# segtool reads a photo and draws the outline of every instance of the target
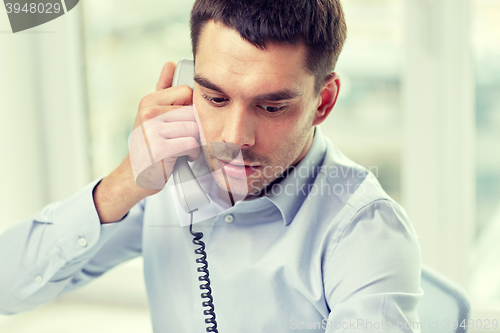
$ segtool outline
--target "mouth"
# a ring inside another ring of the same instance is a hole
[[[259,166],[245,164],[244,162],[240,161],[229,161],[223,160],[216,158],[219,164],[219,168],[225,172],[227,176],[238,178],[244,178],[248,177],[258,170]]]

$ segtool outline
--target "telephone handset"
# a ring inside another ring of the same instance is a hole
[[[197,271],[205,274],[198,277],[198,281],[205,281],[200,285],[200,289],[207,291],[201,293],[201,298],[206,300],[202,302],[202,306],[209,308],[203,311],[203,314],[210,317],[205,319],[205,324],[212,324],[206,328],[206,332],[213,332],[218,333],[217,325],[212,293],[209,276],[207,256],[204,243],[201,239],[204,233],[198,232],[193,232],[192,228],[194,212],[208,205],[210,201],[208,197],[200,185],[189,165],[187,156],[178,157],[172,173],[176,189],[180,203],[184,210],[191,215],[191,220],[189,226],[190,233],[194,236],[193,244],[200,246],[193,252],[201,256],[195,262],[203,265],[198,267]],[[183,85],[189,85],[193,90],[194,86],[194,64],[192,60],[183,58],[179,61],[176,67],[173,79],[172,86]]]
[[[209,205],[210,201],[208,197],[197,180],[188,164],[188,156],[182,156],[178,157],[172,173],[180,204],[187,213],[191,213]],[[194,64],[192,60],[184,58],[179,61],[176,67],[173,79],[172,86],[187,85],[193,89],[194,85]]]

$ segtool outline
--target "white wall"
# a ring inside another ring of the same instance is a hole
[[[471,263],[471,252],[475,229],[475,161],[474,150],[475,130],[474,83],[471,32],[470,28],[471,16],[469,0],[452,0],[432,1],[408,0],[405,4],[406,48],[403,101],[405,138],[402,171],[402,189],[403,203],[420,237],[423,261],[467,288]]]
[[[12,35],[6,12],[0,9],[0,176],[0,233],[10,226],[34,213],[50,202],[63,200],[91,181],[88,144],[84,65],[81,30],[81,5],[50,23]],[[14,316],[0,316],[0,332],[10,333],[63,331],[70,327],[72,332],[107,332],[115,330],[126,333],[152,331],[142,271],[142,258],[137,258],[112,270],[96,281],[49,304],[32,311]]]
[[[1,103],[0,140],[1,161],[0,166],[1,183],[0,200],[0,232],[9,226],[35,212],[47,203],[64,199],[90,181],[87,142],[87,133],[84,91],[84,73],[80,27],[80,13],[78,7],[72,11],[57,19],[41,26],[17,34],[7,33],[10,29],[6,12],[0,9],[0,60],[0,99]]]

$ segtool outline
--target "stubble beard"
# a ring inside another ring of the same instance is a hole
[[[283,174],[299,156],[302,152],[307,142],[312,129],[312,124],[314,117],[314,112],[308,120],[294,140],[290,140],[288,144],[278,151],[275,158],[257,156],[249,151],[242,151],[243,157],[245,161],[252,161],[261,166],[256,172],[246,179],[238,179],[227,176],[220,172],[213,173],[215,181],[218,187],[224,191],[247,198],[260,196],[264,194],[266,187]],[[208,149],[202,149],[206,163],[211,167],[212,172],[216,171],[213,160],[210,145],[208,145]]]

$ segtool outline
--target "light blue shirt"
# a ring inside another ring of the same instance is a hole
[[[209,206],[195,213],[193,229],[204,233],[216,318],[219,332],[361,332],[421,332],[417,329],[400,328],[406,323],[418,322],[417,305],[423,293],[420,287],[421,261],[418,237],[403,208],[385,193],[374,175],[342,154],[317,128],[313,142],[307,154],[287,177],[277,183],[263,197],[238,203],[232,207],[217,199],[214,183],[201,183],[212,199]],[[189,229],[179,224],[190,216],[180,211],[175,192],[171,191],[171,178],[162,191],[141,201],[118,223],[100,224],[91,193],[99,180],[93,182],[65,201],[48,205],[35,215],[13,226],[0,236],[0,313],[13,314],[33,309],[85,284],[122,262],[143,255],[145,279],[155,333],[206,332],[199,286],[195,249]],[[199,175],[201,158],[192,164],[195,174]]]

